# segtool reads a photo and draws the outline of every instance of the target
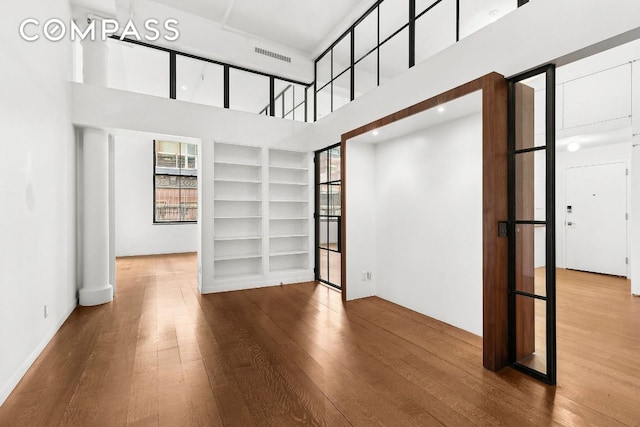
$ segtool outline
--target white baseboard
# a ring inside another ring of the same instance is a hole
[[[204,284],[201,290],[201,294],[206,294],[245,290],[284,285],[298,283],[309,282],[315,280],[314,276],[312,271],[301,271],[294,273],[285,273],[268,279],[256,277],[252,278],[241,278],[238,280],[229,279],[224,281],[215,282],[210,285]]]
[[[78,305],[78,301],[77,299],[67,311],[47,333],[43,339],[12,376],[0,389],[0,406],[2,406],[11,393],[15,388],[23,377],[48,344],[61,327]]]

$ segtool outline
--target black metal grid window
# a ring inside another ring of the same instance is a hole
[[[316,152],[315,156],[316,176],[316,210],[315,217],[316,239],[316,264],[315,268],[316,280],[341,290],[341,281],[342,271],[341,258],[342,244],[341,240],[342,228],[341,187],[341,164],[340,143]]]
[[[378,0],[315,60],[314,91],[315,95],[313,118],[318,120],[425,59],[455,43],[465,36],[477,30],[477,16],[484,15],[485,21],[490,22],[516,8],[524,5],[529,0],[512,0],[507,9],[501,10],[490,2],[479,2],[475,0]]]
[[[156,59],[157,67],[146,72],[158,72],[157,68],[164,70],[168,87],[159,92],[149,92],[147,76],[133,76],[134,80],[141,82],[140,89],[134,91],[185,101],[248,112],[299,121],[311,121],[313,114],[309,115],[308,96],[313,83],[307,83],[254,70],[154,45],[131,39],[120,40],[119,36],[112,36],[109,41],[116,47],[120,45],[147,48],[146,53],[163,53],[169,57]],[[124,61],[131,60],[132,64],[139,64],[139,56],[146,52],[134,53],[125,50]]]
[[[194,144],[166,141],[154,141],[154,172],[153,177],[154,181],[153,216],[154,223],[160,224],[173,223],[196,223],[198,213],[198,174],[197,165],[198,147]]]

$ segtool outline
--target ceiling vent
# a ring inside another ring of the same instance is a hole
[[[291,58],[287,56],[273,52],[270,51],[262,48],[256,47],[255,48],[255,52],[259,54],[263,55],[282,61],[289,63],[291,63]]]

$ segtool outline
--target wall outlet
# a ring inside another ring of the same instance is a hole
[[[44,317],[45,319],[48,318],[49,313],[48,304],[45,304],[44,307]]]
[[[362,281],[366,281],[367,279],[367,273],[366,271],[362,271],[361,275],[361,279]]]

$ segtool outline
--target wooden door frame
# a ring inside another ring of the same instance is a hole
[[[483,226],[483,364],[485,368],[495,371],[509,365],[508,284],[508,238],[499,236],[499,222],[507,222],[508,215],[508,83],[504,76],[493,72],[450,90],[347,132],[341,136],[342,228],[342,251],[341,255],[342,273],[342,298],[346,302],[347,286],[347,242],[348,207],[346,203],[347,184],[346,169],[347,142],[352,138],[478,91],[482,91],[482,102]]]

